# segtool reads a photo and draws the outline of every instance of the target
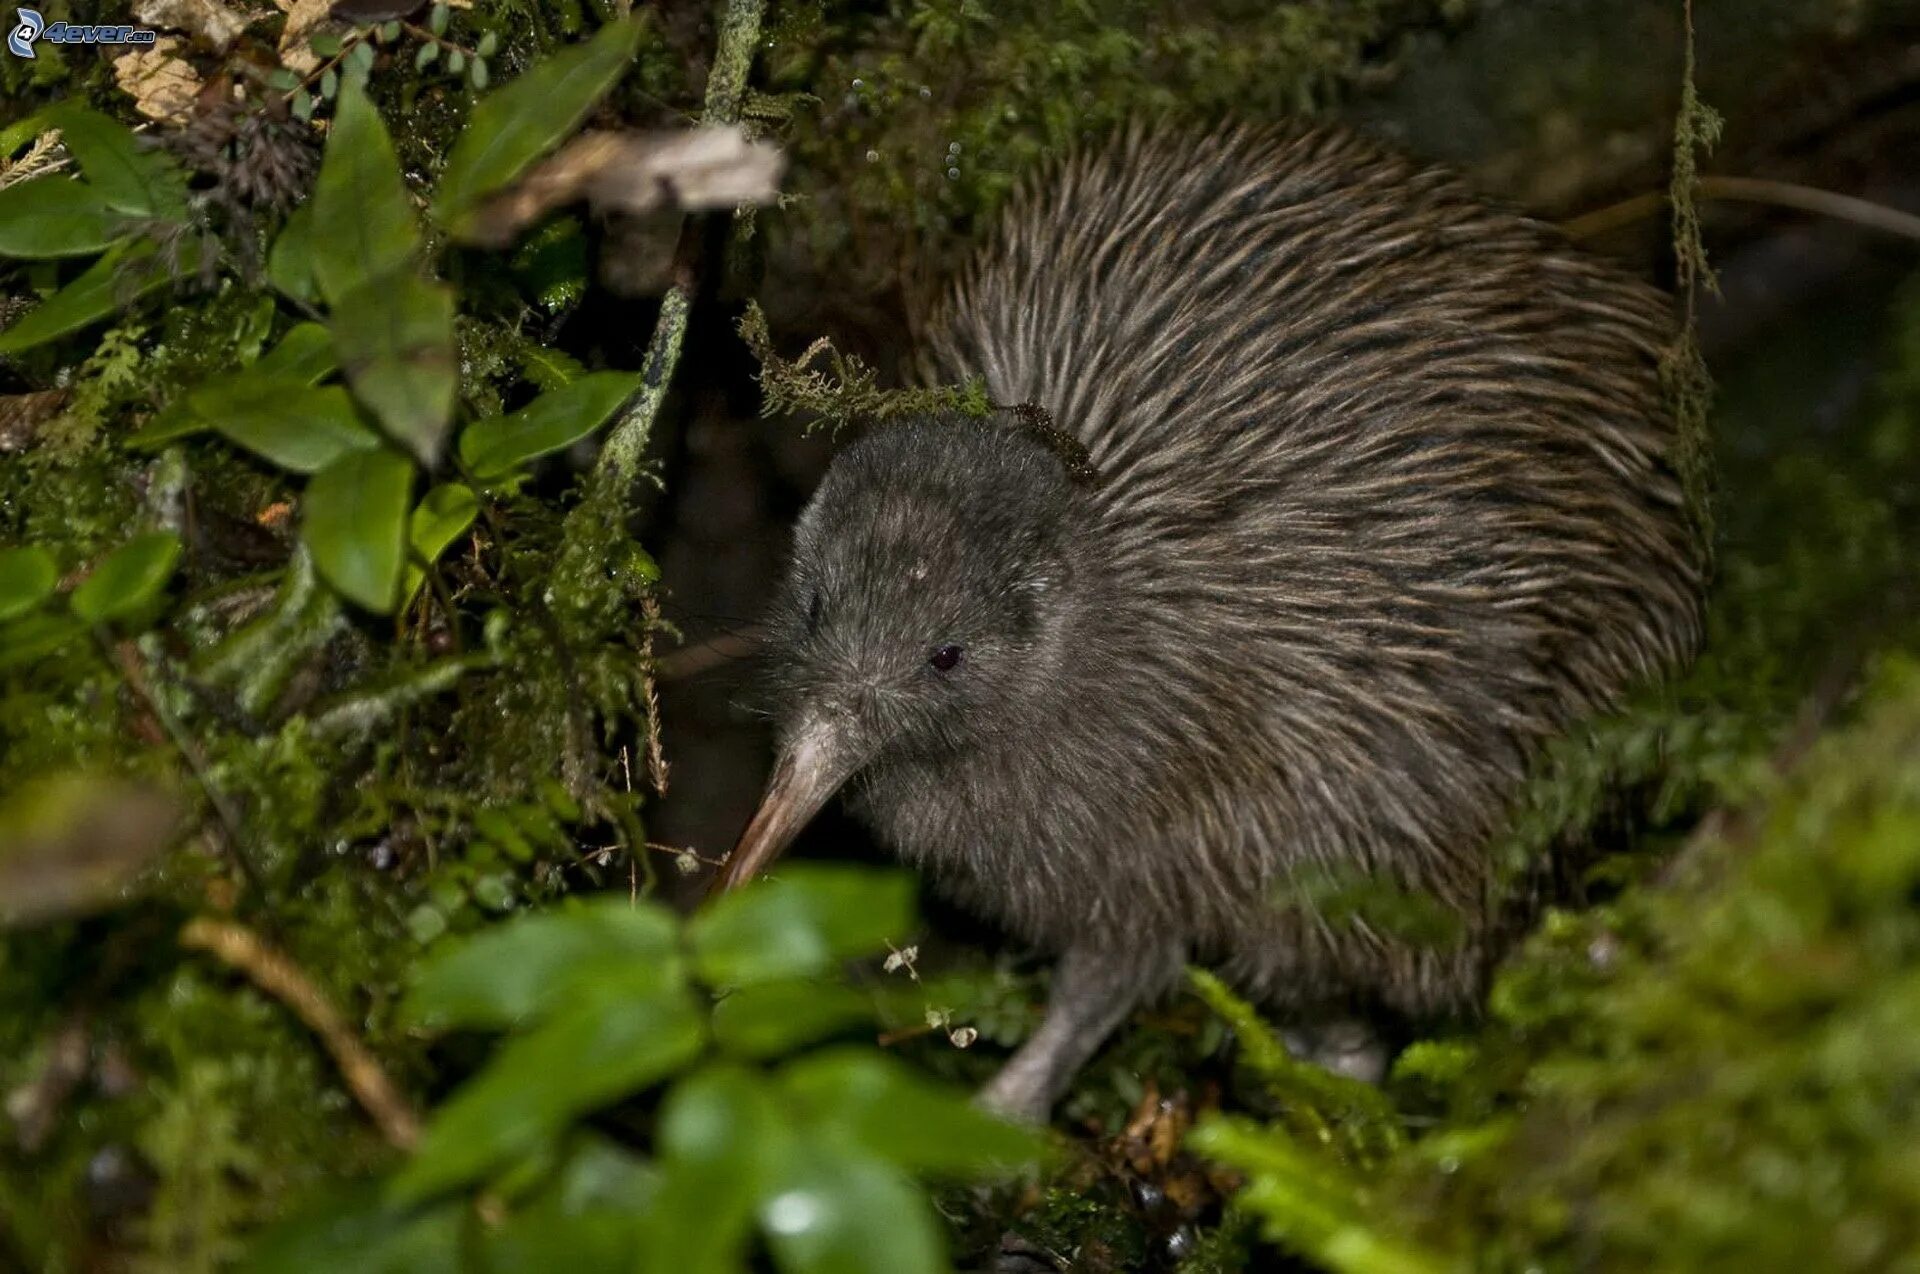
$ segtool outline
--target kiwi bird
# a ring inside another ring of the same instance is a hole
[[[1656,371],[1672,318],[1661,293],[1571,246],[1554,228],[1479,200],[1459,179],[1341,130],[1242,126],[1200,136],[1143,126],[1062,161],[1024,189],[929,320],[925,365],[940,378],[981,377],[996,403],[1036,404],[1086,450],[1088,479],[1030,428],[941,417],[875,427],[838,453],[797,523],[790,571],[766,628],[778,756],[763,802],[723,870],[722,887],[761,871],[835,792],[935,888],[1058,959],[1044,1020],[982,1095],[1003,1113],[1042,1119],[1074,1073],[1139,1003],[1169,990],[1187,960],[1208,964],[1287,1021],[1307,1027],[1365,1012],[1414,1019],[1472,1009],[1498,942],[1495,843],[1532,759],[1557,732],[1686,661],[1699,638],[1703,553],[1673,465],[1674,429]],[[1357,917],[1325,915],[1302,882],[1349,872],[1438,900],[1459,922],[1454,940],[1423,944]]]

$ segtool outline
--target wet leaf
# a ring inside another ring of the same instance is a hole
[[[171,532],[160,531],[139,535],[108,555],[71,594],[70,603],[74,614],[87,623],[99,625],[143,609],[159,595],[172,575],[182,550],[178,537]]]
[[[417,244],[417,221],[387,128],[362,89],[350,83],[341,94],[312,199],[310,236],[313,272],[323,295],[335,305],[371,281],[394,275],[409,263]]]
[[[402,586],[402,605],[412,598],[425,578],[425,565],[437,560],[449,545],[472,525],[479,508],[478,496],[465,484],[444,484],[429,491],[412,513],[409,526],[409,555]]]
[[[491,1234],[483,1255],[482,1268],[489,1274],[514,1274],[543,1269],[586,1272],[634,1269],[632,1255],[658,1189],[659,1173],[655,1168],[600,1136],[583,1136],[565,1163],[532,1198],[520,1203],[506,1222]]]
[[[567,998],[579,986],[611,972],[652,994],[680,986],[682,970],[677,950],[677,922],[672,915],[654,904],[633,905],[623,898],[594,900],[566,911],[528,916],[501,924],[432,959],[423,969],[405,1003],[404,1015],[414,1022],[430,1025],[503,1028],[539,1015]]]
[[[152,787],[99,776],[70,774],[36,781],[17,788],[0,805],[0,928],[23,926],[94,911],[115,902],[126,884],[174,841],[181,827],[182,810],[176,800]]]
[[[662,1174],[655,1205],[642,1232],[638,1270],[673,1270],[680,1274],[733,1274],[742,1268],[756,1200],[768,1178],[771,1165],[786,1154],[789,1135],[763,1076],[736,1066],[718,1064],[699,1071],[677,1083],[661,1105],[658,1136]],[[699,1215],[700,1224],[687,1224],[686,1217]]]
[[[437,188],[434,215],[458,236],[480,200],[507,185],[578,127],[598,100],[619,80],[631,63],[642,31],[641,22],[628,19],[610,23],[587,42],[555,53],[512,82],[486,96],[476,106],[453,151]]]
[[[380,438],[361,421],[347,392],[338,386],[315,388],[289,378],[261,375],[234,378],[223,387],[194,395],[195,408],[211,418],[222,435],[284,469],[301,474],[317,473],[349,453],[381,446]]]
[[[699,975],[715,986],[740,986],[825,973],[837,960],[882,950],[890,940],[901,940],[913,922],[913,882],[906,874],[819,865],[793,865],[774,876],[725,895],[689,923],[689,935]]]
[[[817,980],[794,980],[742,987],[724,996],[714,1008],[712,1026],[716,1045],[724,1051],[743,1058],[769,1058],[784,1055],[873,1016],[870,1000],[847,987]]]
[[[42,547],[34,545],[0,549],[0,622],[15,619],[35,609],[52,594],[58,579],[57,567],[51,555]]]
[[[315,474],[304,491],[301,535],[322,575],[346,598],[370,610],[386,614],[393,609],[400,580],[413,467],[404,456],[383,448],[349,453]]]
[[[642,972],[634,983],[610,976],[596,981],[529,1032],[506,1043],[482,1072],[457,1091],[434,1115],[415,1157],[394,1181],[395,1198],[415,1201],[474,1180],[540,1149],[576,1117],[647,1088],[695,1056],[703,1042],[703,1015],[685,991],[649,991],[650,973]]]
[[[966,1094],[930,1081],[899,1061],[870,1049],[845,1048],[809,1055],[791,1063],[779,1073],[784,1109],[815,1127],[827,1128],[890,1163],[919,1172],[961,1176],[1003,1175],[1035,1161],[1043,1147],[1035,1134],[977,1109]]]
[[[288,388],[301,392],[336,369],[331,334],[319,323],[301,323],[292,328],[280,343],[247,368],[199,385],[178,398],[150,422],[127,438],[128,447],[151,449],[191,434],[221,428],[222,421],[231,418],[234,403],[264,396],[273,408],[272,395]]]
[[[466,1207],[454,1201],[424,1211],[396,1207],[387,1202],[377,1188],[353,1189],[321,1206],[269,1229],[257,1240],[239,1268],[246,1274],[409,1274],[464,1274],[471,1268],[463,1254],[462,1233]]]
[[[429,465],[436,461],[452,416],[456,382],[452,292],[405,269],[372,281],[336,300],[331,326],[336,353],[357,397],[369,407],[388,434]]]
[[[602,372],[587,374],[562,387],[544,394],[516,413],[475,422],[462,433],[459,442],[461,457],[478,478],[501,477],[526,461],[564,448],[595,430],[617,410],[638,387],[642,378],[636,373]]]
[[[43,259],[84,255],[105,250],[124,232],[126,217],[106,205],[91,187],[62,176],[46,176],[0,189],[0,257]]]
[[[834,1144],[798,1138],[777,1166],[757,1211],[778,1268],[785,1274],[937,1274],[947,1268],[937,1223],[925,1198],[913,1183],[889,1165]]]

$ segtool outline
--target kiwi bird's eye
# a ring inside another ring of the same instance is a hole
[[[928,662],[936,671],[948,672],[960,664],[963,654],[963,646],[949,644],[938,647],[929,654]]]

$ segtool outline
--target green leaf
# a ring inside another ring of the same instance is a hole
[[[352,452],[380,447],[380,438],[361,421],[347,392],[338,386],[316,388],[291,380],[262,375],[235,377],[221,387],[193,395],[195,408],[211,419],[222,435],[282,468],[301,474],[315,473]]]
[[[100,563],[74,591],[69,599],[74,614],[87,623],[100,624],[132,614],[148,605],[164,588],[174,572],[181,550],[179,539],[172,532],[152,532],[132,538]]]
[[[472,1268],[463,1253],[462,1234],[467,1206],[454,1200],[424,1211],[397,1208],[388,1203],[376,1187],[358,1187],[269,1229],[257,1239],[239,1267],[243,1274],[399,1274],[464,1274]]]
[[[827,1129],[883,1159],[908,1170],[941,1175],[1003,1175],[1033,1162],[1043,1149],[1034,1132],[1006,1122],[975,1107],[966,1094],[928,1080],[902,1062],[871,1049],[846,1048],[824,1051],[796,1060],[781,1070],[782,1108],[814,1128]]]
[[[61,129],[61,139],[105,207],[134,216],[184,220],[188,210],[187,183],[183,172],[160,148],[143,145],[139,137],[124,125],[95,110],[79,105],[59,105],[47,113],[46,124]]]
[[[498,46],[497,32],[487,31],[482,36],[476,47],[476,51],[480,57],[485,58],[493,56],[497,52]]]
[[[757,1212],[778,1268],[785,1274],[936,1274],[947,1269],[937,1223],[921,1190],[892,1167],[840,1146],[796,1139],[769,1184]]]
[[[258,374],[294,380],[307,385],[315,384],[338,368],[331,334],[323,324],[305,321],[292,327],[277,345],[261,357],[249,371]]]
[[[124,264],[144,261],[154,254],[151,242],[116,245],[79,276],[0,334],[0,354],[11,354],[80,330],[118,311],[125,304],[168,281],[166,271],[146,270],[135,280],[122,280],[119,268]]]
[[[689,933],[698,973],[712,985],[733,986],[819,975],[844,958],[872,953],[903,937],[913,922],[913,882],[903,873],[852,867],[794,864],[775,876],[726,895],[690,922]]]
[[[453,298],[450,289],[402,269],[337,298],[331,322],[335,351],[357,396],[370,408],[388,434],[430,466],[437,458],[451,419],[457,382],[453,319]]]
[[[871,1001],[845,986],[814,980],[794,980],[743,987],[728,994],[716,1004],[711,1023],[716,1045],[725,1052],[744,1058],[766,1058],[784,1055],[872,1016]]]
[[[639,1259],[632,1268],[690,1274],[734,1274],[742,1268],[756,1201],[774,1163],[787,1156],[789,1137],[764,1077],[731,1064],[706,1067],[676,1084],[661,1105],[657,1141],[662,1153],[660,1186],[641,1236]]]
[[[413,468],[405,456],[382,448],[351,452],[314,474],[303,496],[302,538],[322,575],[347,599],[379,614],[392,611],[400,579]]]
[[[521,1274],[534,1270],[607,1271],[633,1270],[632,1255],[658,1189],[659,1171],[602,1136],[584,1135],[557,1173],[552,1174],[533,1197],[519,1202],[508,1219],[491,1233],[481,1255],[484,1274]]]
[[[445,3],[435,3],[429,13],[429,29],[434,36],[443,36],[447,29],[450,17],[450,6]]]
[[[0,628],[0,670],[23,666],[53,653],[86,633],[86,626],[69,614],[34,614]]]
[[[535,161],[573,132],[631,64],[641,33],[641,24],[631,18],[610,23],[588,41],[553,54],[514,81],[486,96],[476,105],[449,158],[435,197],[434,214],[458,239],[468,232],[471,214],[483,199],[514,181]]]
[[[64,177],[48,176],[0,189],[0,257],[43,259],[83,255],[105,250],[125,231],[126,216],[108,207],[88,185]]]
[[[415,56],[414,66],[417,71],[422,71],[429,67],[438,59],[440,48],[439,44],[430,42],[421,45]]]
[[[425,579],[425,565],[434,562],[447,547],[473,523],[479,507],[478,496],[464,484],[443,484],[429,491],[412,513],[409,528],[409,553],[401,590],[402,605],[411,600]]]
[[[342,38],[338,33],[322,31],[311,34],[308,39],[308,44],[313,53],[323,59],[337,57],[344,47]]]
[[[703,1043],[703,1015],[686,991],[647,991],[650,973],[631,985],[618,978],[605,978],[585,987],[532,1031],[507,1043],[480,1074],[459,1089],[430,1121],[415,1157],[394,1182],[396,1198],[412,1202],[472,1181],[518,1157],[538,1151],[576,1117],[651,1086],[695,1056]]]
[[[286,296],[305,302],[317,301],[319,294],[314,272],[312,205],[306,204],[295,210],[287,219],[270,248],[267,261],[267,279],[274,288]]]
[[[456,47],[451,49],[447,56],[447,68],[450,73],[458,75],[464,71],[467,63],[466,55],[464,51]]]
[[[222,419],[231,414],[232,403],[263,392],[257,387],[265,381],[275,393],[290,385],[298,392],[335,370],[331,333],[320,323],[301,323],[292,328],[278,345],[249,367],[197,386],[177,398],[151,421],[128,437],[127,446],[139,449],[152,449],[193,434],[220,428]]]
[[[51,595],[58,581],[58,570],[52,556],[39,545],[0,549],[0,622],[12,620],[35,609]]]
[[[635,905],[624,899],[594,899],[566,911],[527,916],[492,927],[429,961],[423,968],[404,1005],[403,1014],[412,1021],[428,1025],[503,1028],[539,1015],[593,980],[613,973],[633,984],[652,973],[654,982],[639,982],[650,993],[679,988],[684,974],[677,948],[678,921],[662,907],[649,903]]]
[[[341,93],[311,205],[312,270],[323,295],[336,305],[348,294],[407,265],[415,251],[418,231],[414,210],[390,137],[379,115],[360,87],[350,84]]]
[[[545,393],[521,410],[505,416],[478,420],[463,432],[459,441],[460,456],[478,478],[501,477],[528,460],[562,449],[593,432],[623,404],[641,382],[637,373],[599,372],[585,375],[561,388]]]

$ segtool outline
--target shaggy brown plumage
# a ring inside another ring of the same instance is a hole
[[[1032,943],[1065,953],[1047,1023],[988,1093],[1003,1109],[1038,1114],[1133,1002],[1164,987],[1186,957],[1214,963],[1269,1006],[1309,1017],[1367,1003],[1414,1015],[1465,1007],[1481,988],[1493,929],[1492,841],[1533,755],[1557,731],[1688,658],[1698,638],[1702,560],[1668,456],[1674,441],[1655,372],[1671,319],[1656,291],[1571,248],[1554,229],[1477,200],[1460,181],[1339,130],[1241,127],[1202,137],[1142,128],[1064,162],[1021,195],[932,323],[931,363],[945,376],[983,375],[996,402],[1036,402],[1088,449],[1097,481],[1076,483],[1055,454],[1020,430],[930,421],[876,430],[840,454],[798,526],[792,581],[771,625],[783,751],[768,801],[735,856],[734,879],[759,867],[834,788],[937,885]],[[1328,870],[1363,873],[1438,897],[1461,921],[1466,941],[1428,947],[1288,901],[1288,881]]]

